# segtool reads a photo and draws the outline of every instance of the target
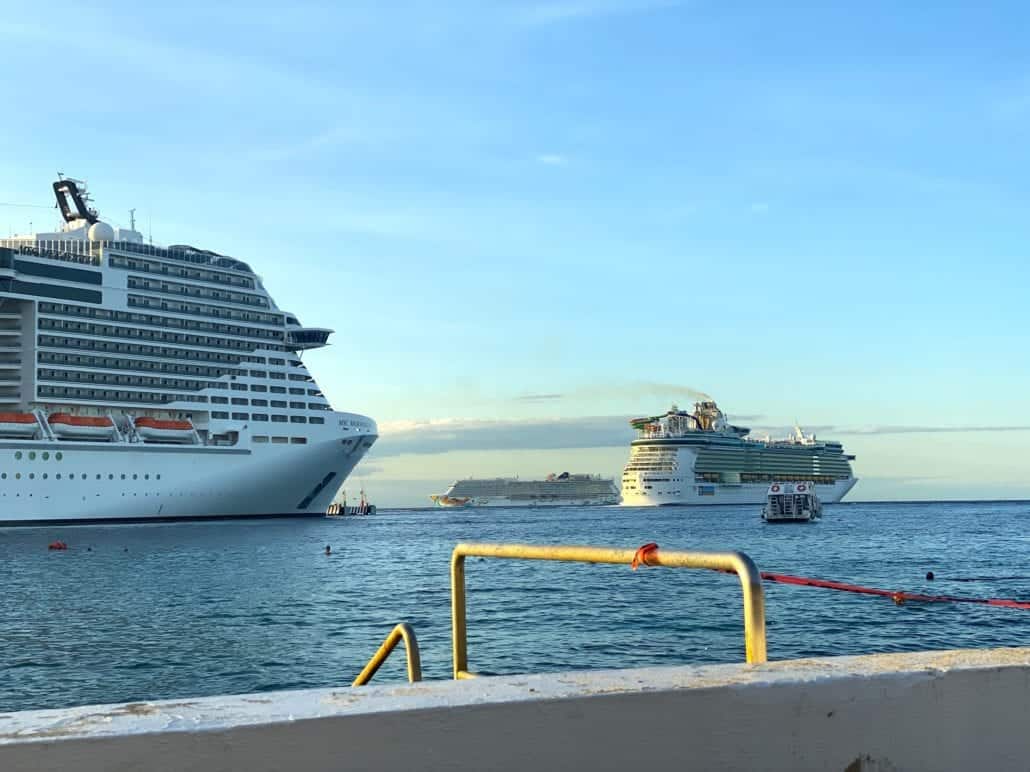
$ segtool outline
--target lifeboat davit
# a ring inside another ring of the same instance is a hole
[[[55,413],[48,416],[47,421],[52,431],[58,438],[67,439],[109,439],[114,435],[116,430],[112,418],[105,416],[78,416],[65,413]]]
[[[144,416],[135,419],[134,423],[137,432],[144,441],[185,443],[192,443],[195,439],[194,428],[191,422],[186,420],[167,420]]]
[[[37,433],[39,426],[35,415],[28,413],[20,413],[0,412],[0,436],[7,437],[14,437],[31,438]]]

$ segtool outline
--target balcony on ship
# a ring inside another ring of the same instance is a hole
[[[334,331],[326,328],[316,328],[299,327],[286,330],[286,344],[295,350],[304,350],[318,348],[328,345],[328,338]]]

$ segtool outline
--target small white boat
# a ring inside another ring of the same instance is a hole
[[[346,495],[344,491],[342,494],[342,500],[331,503],[327,509],[325,517],[330,518],[338,518],[347,516],[366,515],[372,515],[376,514],[376,506],[368,502],[363,488],[360,494],[360,504],[353,506],[348,506],[346,502]]]
[[[813,522],[821,517],[822,505],[815,491],[814,483],[808,482],[775,482],[770,485],[762,513],[762,519],[768,523],[788,523]]]

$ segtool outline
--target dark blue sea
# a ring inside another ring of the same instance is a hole
[[[361,518],[0,529],[0,711],[349,684],[395,622],[409,621],[420,640],[426,678],[442,679],[450,675],[449,554],[458,541],[570,543],[633,547],[655,540],[665,549],[745,551],[764,570],[840,580],[894,590],[1030,599],[1030,504],[1013,502],[828,505],[822,522],[811,525],[763,525],[757,507],[629,509],[607,508],[387,511]],[[744,660],[739,582],[732,576],[693,570],[469,560],[469,668],[484,674]],[[1030,612],[970,605],[907,603],[813,588],[765,584],[770,659],[1030,643]],[[401,651],[377,675],[376,684],[405,678]],[[58,538],[70,544],[68,552],[48,552],[47,543]]]

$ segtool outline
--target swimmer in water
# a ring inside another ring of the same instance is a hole
[[[331,547],[330,545],[326,545],[325,549],[325,553],[326,555],[330,555],[331,553]]]
[[[933,572],[932,571],[928,571],[926,575],[926,579],[930,581],[934,580],[935,577]]]

